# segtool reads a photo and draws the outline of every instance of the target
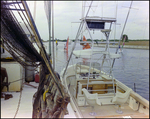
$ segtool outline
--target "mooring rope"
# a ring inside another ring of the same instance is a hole
[[[13,83],[24,79],[28,77],[34,76],[32,75],[26,77],[24,78],[22,78],[8,83]]]
[[[22,94],[23,87],[23,80],[22,82],[21,86],[22,86],[21,88],[19,100],[16,112],[14,116],[14,118],[15,118],[18,112],[20,106]],[[23,79],[23,75],[22,78]]]
[[[14,118],[15,118],[18,112],[20,105],[22,94],[22,90],[24,89],[21,88],[19,101],[18,104],[16,112]],[[22,84],[22,86],[23,86],[23,85]]]

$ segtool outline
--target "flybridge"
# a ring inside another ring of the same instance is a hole
[[[90,30],[97,29],[97,30],[100,29],[105,29],[105,23],[109,23],[116,22],[116,18],[102,17],[100,17],[96,16],[92,17],[86,16],[88,17],[85,17],[81,19],[83,21],[84,19],[87,25]]]

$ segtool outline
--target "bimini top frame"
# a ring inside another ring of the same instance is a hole
[[[85,17],[80,20],[84,20],[85,19],[85,21],[90,21],[103,22],[116,22],[116,18],[105,17],[93,16],[88,16],[85,18]]]
[[[73,53],[73,51],[74,49],[79,36],[81,35],[84,24],[85,25],[87,29],[92,40],[92,51],[93,49],[93,39],[91,35],[90,30],[102,30],[106,31],[106,30],[108,31],[109,29],[109,33],[106,33],[106,38],[108,41],[109,34],[111,30],[110,31],[112,24],[112,22],[116,22],[116,19],[114,18],[104,17],[94,16],[90,17],[86,15],[86,16],[80,19],[81,20],[80,24],[75,40],[71,53],[67,62],[67,64],[63,74],[63,78],[64,76],[66,71],[70,60]],[[108,29],[105,28],[105,23],[110,23],[110,25]],[[107,50],[107,47],[106,48]]]

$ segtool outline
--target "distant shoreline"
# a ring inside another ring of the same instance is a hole
[[[129,42],[125,42],[125,45],[140,46],[149,46],[149,40],[129,40]],[[58,40],[58,42],[64,42],[66,41],[62,41]],[[121,40],[120,45],[122,45],[122,41]],[[48,41],[42,41],[45,42],[50,42]],[[118,42],[120,41],[115,41]],[[96,44],[95,42],[94,44]],[[51,40],[51,42],[52,42],[52,41]],[[110,42],[111,42],[111,41],[110,40]],[[111,45],[111,44],[110,43],[110,45]]]
[[[125,42],[125,45],[140,46],[149,46],[149,40],[147,41],[133,41]],[[122,45],[122,42],[119,44]]]
[[[125,45],[140,46],[149,46],[149,40],[130,40],[127,42],[125,42]],[[62,41],[58,40],[58,42],[64,42],[66,41]],[[122,45],[122,41],[121,40],[120,45]],[[50,42],[48,41],[42,41],[45,42]],[[120,41],[115,41],[118,42]],[[95,42],[94,44],[96,44]],[[51,40],[51,42],[52,42],[52,41]],[[110,40],[110,42],[111,42],[111,41]],[[110,45],[111,45],[111,44],[110,43]]]
[[[149,49],[149,41],[128,41],[130,42],[125,42],[124,47],[122,48],[133,49]],[[94,46],[97,47],[105,47],[105,45],[103,44],[96,44],[95,42]],[[114,45],[111,44],[108,46],[113,47],[115,48],[118,47],[118,43]],[[121,42],[120,42],[120,43],[121,48],[123,43]]]

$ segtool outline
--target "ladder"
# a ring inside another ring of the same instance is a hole
[[[111,31],[111,29],[102,29],[101,31],[106,37],[106,43],[105,52],[109,52],[107,54],[103,54],[103,60],[102,61],[101,72],[103,69],[104,62],[108,61],[109,63],[108,62],[109,73],[109,77],[110,77],[112,81],[113,87],[112,91],[114,92],[114,96],[115,94],[115,88],[114,83],[114,79],[112,71],[112,67],[110,54],[109,49],[109,35]],[[106,56],[108,56],[108,59],[106,59]]]

